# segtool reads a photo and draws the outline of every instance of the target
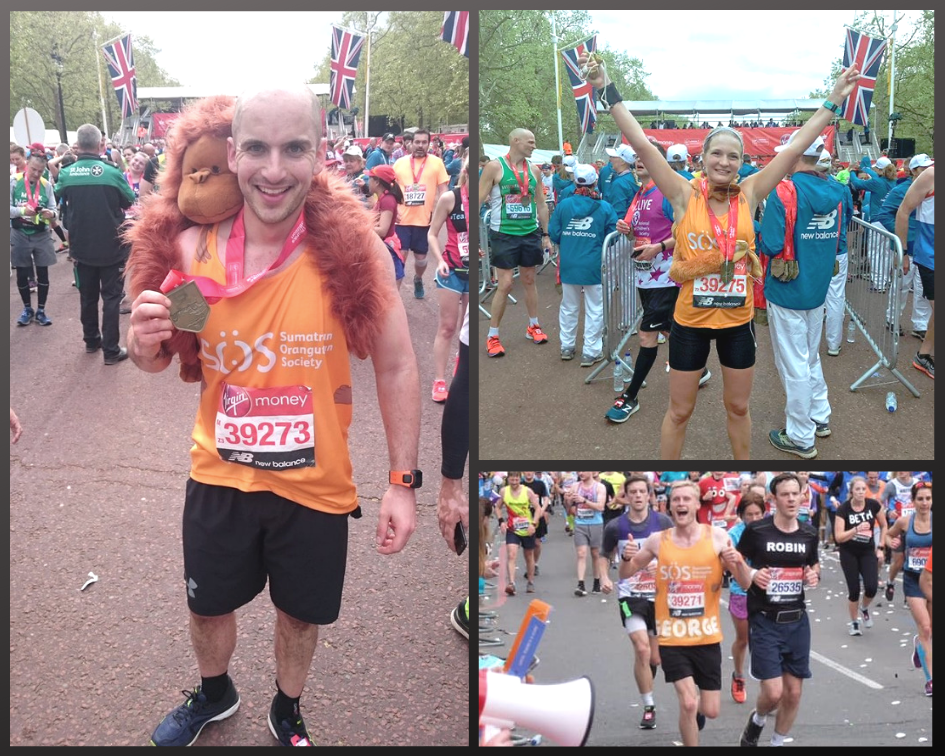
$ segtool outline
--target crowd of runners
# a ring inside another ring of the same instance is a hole
[[[501,590],[509,599],[536,592],[543,546],[551,528],[561,527],[574,545],[574,597],[617,594],[619,617],[632,645],[635,681],[643,709],[640,729],[656,728],[657,710],[652,690],[659,666],[679,698],[679,729],[684,745],[697,745],[705,721],[719,715],[724,681],[735,704],[748,702],[747,677],[759,681],[759,692],[740,738],[741,746],[757,746],[766,728],[772,746],[783,745],[797,715],[804,681],[810,678],[811,627],[804,593],[820,583],[821,555],[836,551],[846,583],[850,636],[861,637],[873,626],[872,602],[879,594],[891,603],[902,597],[916,625],[911,651],[913,664],[924,672],[924,695],[932,696],[931,582],[932,562],[932,473],[928,471],[874,472],[627,472],[480,472],[480,592]],[[724,593],[736,637],[723,637],[720,613]],[[732,653],[732,679],[722,680],[722,650]]]

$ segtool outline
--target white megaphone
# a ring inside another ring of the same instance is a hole
[[[548,737],[560,746],[580,747],[585,745],[593,722],[594,702],[593,684],[587,676],[564,683],[548,685],[525,685],[519,677],[481,669],[479,677],[479,723],[488,728],[512,728],[519,725]]]

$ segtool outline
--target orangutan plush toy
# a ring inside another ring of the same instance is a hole
[[[143,200],[140,215],[125,233],[132,246],[127,268],[130,294],[133,300],[143,290],[158,291],[170,269],[183,270],[176,239],[185,229],[198,224],[209,226],[236,214],[244,203],[237,179],[227,166],[226,139],[230,136],[235,100],[229,96],[214,96],[195,102],[175,120],[168,141],[166,164],[159,180],[159,191]],[[377,238],[372,217],[341,179],[323,171],[316,176],[305,202],[306,254],[314,254],[325,274],[326,289],[333,299],[332,311],[342,324],[349,350],[363,360],[370,352],[377,327],[390,303],[383,277],[391,277],[392,271],[384,268],[384,257],[377,254]],[[177,330],[162,344],[160,356],[180,355],[180,379],[191,383],[202,379],[199,334]],[[202,234],[198,258],[209,253]],[[354,219],[349,223],[336,223],[339,216]]]

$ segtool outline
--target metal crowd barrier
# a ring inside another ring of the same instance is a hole
[[[491,216],[491,209],[480,216],[479,233],[479,246],[483,253],[480,257],[479,278],[479,310],[486,318],[491,319],[491,314],[483,305],[495,292],[497,288],[497,277],[491,264],[489,238],[488,230]],[[517,300],[509,293],[508,299],[512,304],[517,304]],[[518,276],[517,269],[513,275]]]
[[[603,338],[603,351],[605,358],[585,379],[585,383],[590,383],[604,370],[614,365],[618,359],[622,364],[625,381],[630,381],[634,368],[623,360],[623,354],[629,340],[639,325],[643,312],[634,281],[634,264],[631,256],[633,249],[633,238],[617,232],[609,233],[603,242],[602,253],[603,314],[604,321]]]
[[[901,309],[897,306],[902,282],[902,246],[898,237],[877,224],[872,224],[854,217],[848,231],[848,275],[845,292],[845,308],[850,317],[877,357],[877,362],[859,377],[850,387],[851,392],[863,387],[887,385],[893,381],[864,383],[882,368],[886,369],[916,397],[920,396],[919,391],[902,375],[897,366]]]
[[[553,265],[556,269],[558,266],[559,246],[552,243],[551,253],[545,252],[543,262],[540,268],[538,269],[537,274],[543,272],[548,265]],[[556,203],[552,200],[546,200],[549,214],[549,218],[555,209]]]

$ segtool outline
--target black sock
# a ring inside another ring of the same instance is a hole
[[[625,393],[628,398],[635,400],[644,380],[655,362],[658,350],[658,347],[641,347],[634,368],[632,379]]]
[[[222,700],[229,684],[229,679],[226,671],[222,674],[214,677],[202,677],[201,686],[201,690],[210,702],[216,702]]]
[[[288,697],[279,687],[277,681],[277,694],[274,708],[274,712],[277,722],[281,723],[284,719],[294,723],[299,713],[299,705],[300,697],[294,698]]]

